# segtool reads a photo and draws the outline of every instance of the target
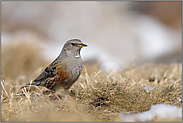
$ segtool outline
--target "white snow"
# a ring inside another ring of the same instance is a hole
[[[172,120],[170,121],[175,120],[181,120],[182,118],[182,108],[178,108],[178,107],[172,105],[162,104],[158,104],[156,105],[152,105],[150,109],[147,111],[140,113],[135,114],[131,113],[124,114],[123,112],[120,112],[119,116],[120,116],[121,121],[125,122],[129,122],[142,121],[142,122],[155,120],[159,119],[160,120]]]

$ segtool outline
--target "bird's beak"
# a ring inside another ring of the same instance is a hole
[[[86,47],[88,45],[84,44],[80,44],[77,46],[82,47]]]

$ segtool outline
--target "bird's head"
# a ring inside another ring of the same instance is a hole
[[[68,41],[67,41],[64,46],[63,48],[64,50],[67,54],[68,55],[74,55],[74,57],[80,57],[80,51],[82,47],[86,47],[87,45],[81,42],[81,40],[77,39],[72,39]]]

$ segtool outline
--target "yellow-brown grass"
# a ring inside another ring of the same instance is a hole
[[[81,121],[96,121],[100,122],[109,121],[120,121],[119,116],[119,111],[137,113],[149,110],[151,105],[163,103],[181,107],[182,103],[182,64],[169,64],[165,65],[153,64],[146,64],[134,67],[130,67],[123,71],[116,73],[113,72],[109,73],[102,73],[97,64],[93,65],[89,65],[85,64],[81,75],[77,82],[70,88],[70,96],[64,95],[62,101],[50,98],[50,95],[43,94],[42,91],[47,90],[43,87],[39,87],[40,90],[34,87],[32,87],[22,94],[23,92],[19,88],[37,77],[42,71],[51,61],[47,61],[45,60],[35,42],[33,43],[24,43],[15,41],[13,44],[2,45],[2,51],[1,88],[1,122],[8,122],[12,121],[17,122],[35,122],[33,121],[42,122]],[[154,87],[154,90],[149,90],[145,87]]]

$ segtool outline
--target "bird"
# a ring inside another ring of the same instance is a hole
[[[64,45],[61,51],[61,52],[55,60],[45,68],[43,72],[34,80],[30,83],[26,84],[27,85],[20,87],[23,88],[32,85],[39,86],[43,86],[50,90],[54,93],[54,92],[58,92],[61,89],[67,90],[76,82],[80,75],[82,71],[83,64],[82,59],[80,53],[82,47],[87,47],[87,45],[83,43],[82,42],[81,40],[77,39],[69,39]],[[58,98],[56,95],[55,96]]]

